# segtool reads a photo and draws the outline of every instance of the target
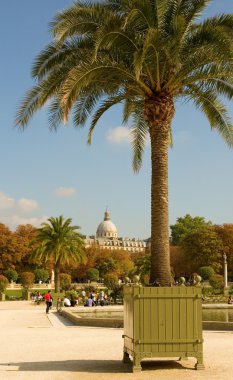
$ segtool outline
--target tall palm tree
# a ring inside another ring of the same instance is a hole
[[[72,218],[64,219],[62,215],[56,218],[52,217],[48,218],[48,223],[42,223],[42,227],[38,229],[37,235],[34,242],[39,243],[38,248],[32,253],[31,260],[41,260],[45,262],[49,260],[54,264],[55,270],[55,292],[60,292],[60,268],[62,264],[68,264],[78,262],[85,262],[84,244],[82,235],[75,230],[81,228],[77,226],[71,226]]]
[[[197,19],[211,1],[207,0],[116,0],[91,1],[79,0],[72,6],[56,15],[51,25],[54,40],[37,56],[31,72],[37,82],[24,98],[16,116],[16,124],[23,129],[28,123],[32,115],[49,101],[49,126],[56,130],[61,122],[66,123],[71,112],[75,127],[82,126],[91,118],[88,140],[91,144],[92,133],[100,118],[108,109],[119,103],[123,103],[123,122],[132,125],[133,169],[137,172],[140,168],[147,135],[150,135],[152,172],[151,191],[151,282],[158,281],[164,286],[171,284],[169,248],[168,195],[168,150],[172,140],[171,125],[175,111],[176,101],[182,98],[190,101],[206,115],[212,129],[218,132],[229,146],[233,146],[233,129],[226,108],[222,102],[222,98],[232,99],[233,93],[232,71],[233,67],[233,14],[223,14],[201,21]]]

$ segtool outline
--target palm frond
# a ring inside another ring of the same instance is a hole
[[[196,106],[198,108],[202,110],[206,116],[212,128],[218,131],[221,136],[228,146],[233,147],[233,126],[232,124],[226,108],[222,103],[218,97],[217,94],[212,91],[203,91],[197,86],[191,85],[187,90],[187,98],[192,100]]]
[[[33,64],[32,69],[32,76],[38,79],[39,81],[44,79],[44,78],[50,71],[60,67],[70,67],[79,63],[87,54],[91,54],[91,49],[93,49],[93,39],[89,36],[85,36],[85,38],[79,37],[73,38],[66,41],[60,46],[55,42],[53,42],[46,47],[36,58]]]
[[[40,108],[39,104],[41,103],[39,101],[41,88],[38,84],[38,86],[34,86],[32,89],[27,92],[22,102],[21,103],[19,108],[16,114],[15,123],[15,125],[17,125],[22,129],[24,129],[35,112]]]
[[[94,91],[94,89],[89,93],[91,94],[85,93],[82,97],[82,94],[75,103],[73,109],[73,121],[75,126],[77,127],[82,126],[80,127],[84,126],[88,118],[92,113],[93,110],[97,103],[102,97],[103,95],[102,91]]]
[[[96,3],[91,4],[89,1],[85,1],[81,2],[77,2],[72,6],[63,11],[58,13],[50,24],[50,29],[54,36],[56,40],[62,43],[67,39],[73,36],[83,35],[83,34],[95,32],[100,25],[103,20],[104,7],[100,4]]]
[[[89,129],[88,138],[87,142],[89,145],[91,144],[92,136],[94,129],[96,126],[98,122],[104,113],[113,106],[123,101],[125,97],[125,94],[123,93],[118,94],[120,95],[116,95],[111,98],[111,97],[104,101],[102,103],[98,108],[94,115],[93,116],[91,121],[91,125]]]
[[[134,83],[137,85],[138,91],[145,92],[151,94],[152,92],[148,86],[144,84],[141,80],[137,80],[133,74],[124,66],[113,62],[103,63],[98,61],[93,63],[83,63],[82,66],[76,67],[68,73],[66,80],[63,85],[61,95],[61,102],[63,110],[65,117],[67,117],[74,103],[84,89],[92,84],[94,85],[98,83],[102,87],[103,91],[107,86],[109,89],[109,83],[114,84],[115,88],[122,86],[122,79],[119,78],[124,78],[125,82],[129,81],[131,84]]]
[[[57,131],[58,128],[63,121],[64,119],[63,111],[58,98],[56,97],[54,97],[54,98],[50,104],[49,107],[49,118],[48,116],[49,127],[51,131]]]
[[[145,149],[146,139],[148,135],[148,126],[145,121],[144,117],[143,110],[142,108],[138,108],[137,110],[135,109],[133,114],[132,117],[131,136],[131,140],[133,153],[133,170],[137,173],[140,169],[142,164],[142,160],[144,149]]]

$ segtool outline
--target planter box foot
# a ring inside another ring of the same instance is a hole
[[[131,363],[131,361],[128,353],[126,352],[124,352],[123,355],[123,363],[127,364]]]
[[[141,372],[142,367],[141,366],[141,365],[137,366],[133,366],[132,368],[132,372],[134,373],[138,373]]]
[[[135,373],[141,372],[142,369],[141,364],[141,357],[139,355],[135,354],[134,358],[133,356],[133,361],[132,372]]]
[[[205,368],[204,364],[202,363],[196,363],[195,368],[197,370],[204,370]]]

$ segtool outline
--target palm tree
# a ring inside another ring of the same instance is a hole
[[[17,112],[16,125],[23,129],[35,112],[49,102],[49,127],[56,130],[61,122],[66,123],[71,112],[75,127],[83,126],[87,120],[91,120],[88,138],[90,144],[92,133],[100,118],[108,109],[119,103],[123,104],[123,122],[132,126],[133,170],[138,171],[142,163],[142,157],[148,133],[150,138],[151,148],[152,179],[151,184],[151,282],[158,281],[163,287],[171,284],[169,249],[168,193],[168,150],[172,140],[171,125],[175,111],[176,102],[182,98],[191,102],[206,115],[212,129],[218,132],[229,146],[233,146],[233,129],[226,108],[222,102],[222,98],[232,99],[233,93],[232,80],[233,58],[233,14],[223,14],[201,21],[197,19],[211,0],[112,0],[94,1],[75,1],[74,5],[56,15],[51,25],[54,40],[37,56],[32,69],[32,76],[38,81],[26,95]]]
[[[64,219],[62,215],[56,218],[52,217],[48,218],[48,223],[42,223],[42,227],[38,229],[37,235],[34,241],[39,244],[38,248],[31,254],[31,260],[41,260],[45,262],[49,261],[52,262],[55,268],[55,292],[60,292],[60,266],[63,264],[68,264],[78,262],[85,262],[84,244],[82,235],[75,230],[81,228],[77,226],[71,226],[72,218]]]

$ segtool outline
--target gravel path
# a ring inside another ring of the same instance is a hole
[[[48,380],[69,380],[74,379],[93,380],[97,379],[112,380],[154,380],[173,380],[179,377],[183,380],[203,379],[208,380],[232,380],[233,336],[233,332],[218,332],[208,331],[204,332],[204,357],[206,369],[202,371],[194,371],[195,359],[191,358],[187,361],[178,362],[174,361],[164,361],[145,362],[141,373],[135,374],[131,373],[129,365],[123,364],[121,360],[123,347],[122,329],[83,327],[74,326],[68,321],[53,311],[49,315],[45,315],[45,309],[43,305],[37,306],[25,301],[0,302],[0,380],[6,380],[11,379],[16,380],[20,379],[25,380],[33,379]]]

